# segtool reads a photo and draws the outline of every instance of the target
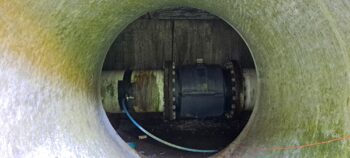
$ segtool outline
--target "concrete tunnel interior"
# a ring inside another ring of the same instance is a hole
[[[221,1],[157,0],[143,1],[139,0],[123,1],[116,0],[104,1],[49,1],[1,1],[0,6],[0,70],[0,98],[1,104],[0,117],[0,137],[1,143],[0,152],[5,157],[140,157],[144,156],[129,147],[113,129],[102,106],[99,82],[104,60],[109,49],[116,37],[133,21],[148,12],[165,8],[184,6],[207,11],[221,18],[229,25],[237,30],[247,45],[254,59],[257,78],[257,93],[254,109],[247,124],[237,138],[224,149],[212,156],[219,157],[349,157],[349,134],[350,92],[349,57],[350,47],[345,43],[349,42],[350,4],[346,1],[289,1],[279,2],[233,1],[225,0]]]

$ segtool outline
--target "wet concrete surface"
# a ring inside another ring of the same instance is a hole
[[[153,134],[163,139],[175,144],[186,147],[201,149],[216,149],[220,150],[224,148],[236,138],[248,120],[251,113],[245,113],[235,120],[216,119],[200,120],[188,120],[166,121],[162,120],[162,113],[150,113],[136,114],[132,114],[138,122],[146,129]],[[210,156],[214,154],[195,153],[177,150],[164,145],[156,141],[149,137],[142,139],[138,138],[146,135],[138,129],[122,114],[114,114],[108,113],[108,117],[112,125],[125,142],[136,145],[135,150],[139,153],[152,158],[202,158]]]

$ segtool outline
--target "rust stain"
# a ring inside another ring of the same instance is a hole
[[[134,102],[134,110],[137,112],[156,112],[159,108],[159,92],[156,80],[156,76],[154,73],[150,72],[137,72],[134,76],[133,86],[135,99]]]

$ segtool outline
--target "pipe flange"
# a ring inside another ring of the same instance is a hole
[[[176,118],[176,87],[175,89],[176,81],[176,67],[174,62],[172,62],[172,71],[170,76],[171,76],[172,96],[172,107],[171,120],[175,120]]]
[[[241,98],[240,96],[242,89],[241,83],[242,85],[241,78],[240,67],[238,63],[234,61],[231,61],[227,63],[226,62],[225,67],[229,75],[229,80],[228,84],[230,88],[228,90],[230,93],[230,99],[226,100],[229,104],[230,102],[228,110],[225,115],[226,118],[233,118],[234,115],[239,111],[240,111],[241,103]]]
[[[171,61],[166,61],[164,67],[164,89],[165,93],[164,96],[165,104],[164,111],[163,115],[165,120],[175,120],[176,118],[176,100],[175,91],[176,93],[175,84],[175,79],[176,73],[175,68],[175,63]]]

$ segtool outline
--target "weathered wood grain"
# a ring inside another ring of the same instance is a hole
[[[116,40],[111,47],[106,57],[104,66],[104,70],[110,70],[130,68],[133,69],[154,69],[162,67],[163,61],[167,60],[171,60],[172,34],[172,22],[165,20],[148,20],[140,19],[133,23],[118,36]]]
[[[104,66],[104,70],[112,70],[129,68],[134,69],[161,69],[166,60],[174,60],[176,65],[193,64],[197,58],[203,58],[205,63],[212,64],[223,64],[233,59],[237,60],[241,59],[243,67],[252,67],[253,63],[251,60],[250,54],[244,42],[237,32],[223,21],[218,19],[204,20],[167,20],[147,19],[141,18],[133,23],[123,32],[119,36],[112,46],[106,58]]]
[[[205,63],[212,64],[223,64],[232,59],[239,59],[239,55],[242,48],[242,41],[237,33],[231,28],[227,24],[220,20],[175,20],[174,39],[174,59],[177,65],[190,64],[196,61],[197,58],[203,58]]]

